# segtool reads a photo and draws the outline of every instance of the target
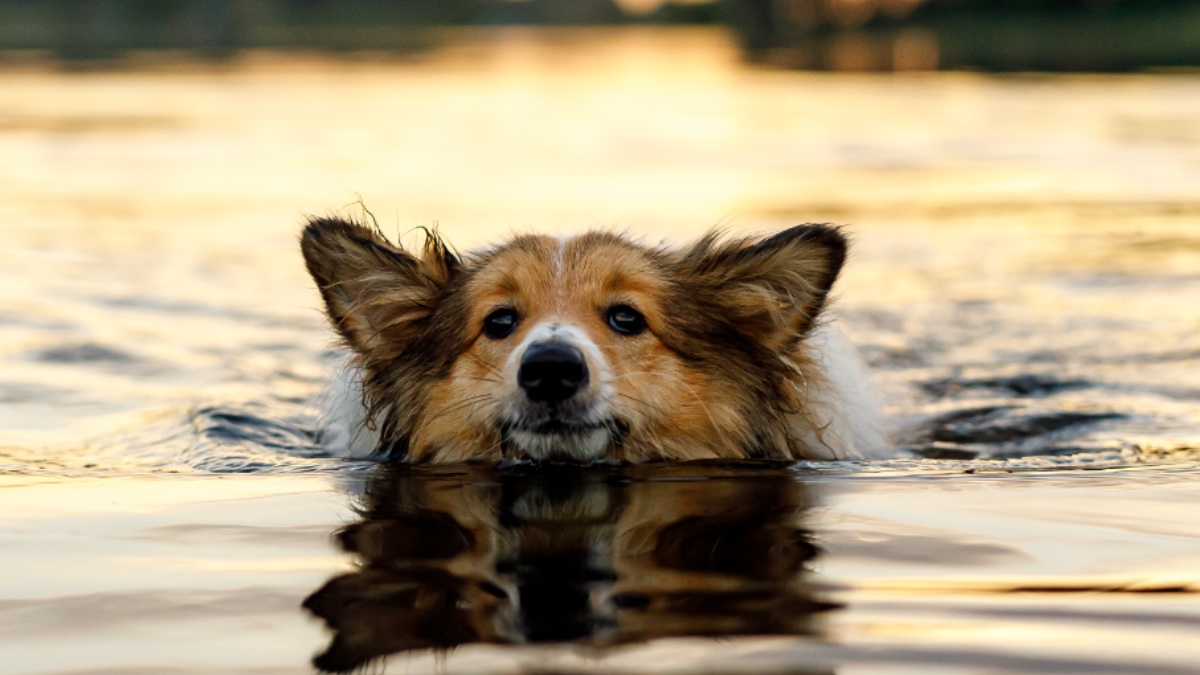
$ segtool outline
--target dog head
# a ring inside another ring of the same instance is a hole
[[[803,411],[802,386],[807,365],[801,344],[817,320],[845,257],[846,241],[835,227],[805,224],[762,239],[723,240],[714,234],[682,249],[645,247],[615,233],[593,232],[575,237],[522,236],[462,258],[431,232],[419,253],[393,245],[374,228],[340,219],[311,219],[301,239],[305,261],[323,296],[329,318],[354,355],[364,380],[364,398],[381,435],[381,450],[418,461],[464,461],[514,458],[586,462],[721,457],[798,457],[786,417]]]

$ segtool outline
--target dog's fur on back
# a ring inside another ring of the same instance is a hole
[[[387,457],[429,462],[501,461],[507,459],[634,462],[712,458],[839,458],[881,455],[887,447],[877,429],[875,404],[853,350],[820,318],[845,258],[847,243],[839,228],[804,224],[765,238],[731,239],[712,233],[684,248],[648,247],[614,233],[595,231],[568,238],[524,235],[462,257],[434,232],[427,232],[422,250],[412,253],[392,243],[374,227],[340,218],[311,218],[302,236],[302,254],[325,302],[328,317],[351,354],[342,389],[328,407],[324,443],[343,455],[373,451]]]

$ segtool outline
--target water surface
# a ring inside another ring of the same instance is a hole
[[[1200,616],[1200,387],[1200,79],[1188,76],[990,78],[956,73],[896,77],[811,74],[750,69],[720,32],[472,32],[425,59],[401,60],[251,54],[230,66],[182,65],[84,74],[31,65],[4,69],[0,96],[0,544],[7,574],[0,576],[0,671],[17,673],[312,672],[311,661],[339,670],[367,660],[391,672],[1194,672]],[[834,310],[878,374],[900,442],[891,461],[658,467],[590,472],[394,469],[328,457],[315,447],[313,399],[337,357],[295,247],[302,214],[357,209],[360,199],[389,233],[434,224],[463,249],[514,231],[574,231],[598,225],[681,242],[718,223],[741,232],[822,220],[849,225],[857,241]]]

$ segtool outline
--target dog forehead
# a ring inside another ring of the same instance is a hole
[[[556,275],[555,262],[558,256],[559,243],[555,238],[543,236],[519,236],[500,246],[487,250],[478,256],[470,284],[478,291],[487,294],[511,295],[544,293],[553,289]]]
[[[562,278],[573,287],[602,291],[620,291],[631,285],[636,286],[650,283],[658,277],[658,269],[647,249],[617,235],[600,232],[592,232],[561,241]]]
[[[534,235],[517,237],[481,257],[472,283],[480,293],[502,297],[521,297],[532,303],[554,299],[560,300],[587,301],[608,293],[628,291],[648,291],[662,283],[661,275],[647,250],[618,236],[604,233],[589,233],[572,237],[557,237]]]

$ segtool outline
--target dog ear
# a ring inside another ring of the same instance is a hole
[[[847,240],[837,227],[821,224],[807,224],[790,228],[767,238],[722,241],[718,232],[710,233],[685,252],[683,266],[688,274],[688,282],[700,292],[696,297],[711,303],[738,332],[773,351],[784,351],[808,334],[825,305],[829,292],[843,265],[847,249]]]
[[[328,316],[333,326],[355,352],[376,362],[394,359],[420,335],[437,306],[439,296],[459,268],[459,260],[436,233],[427,231],[422,255],[418,258],[392,244],[375,229],[342,219],[310,217],[301,238],[301,248],[306,264],[324,299]]]

